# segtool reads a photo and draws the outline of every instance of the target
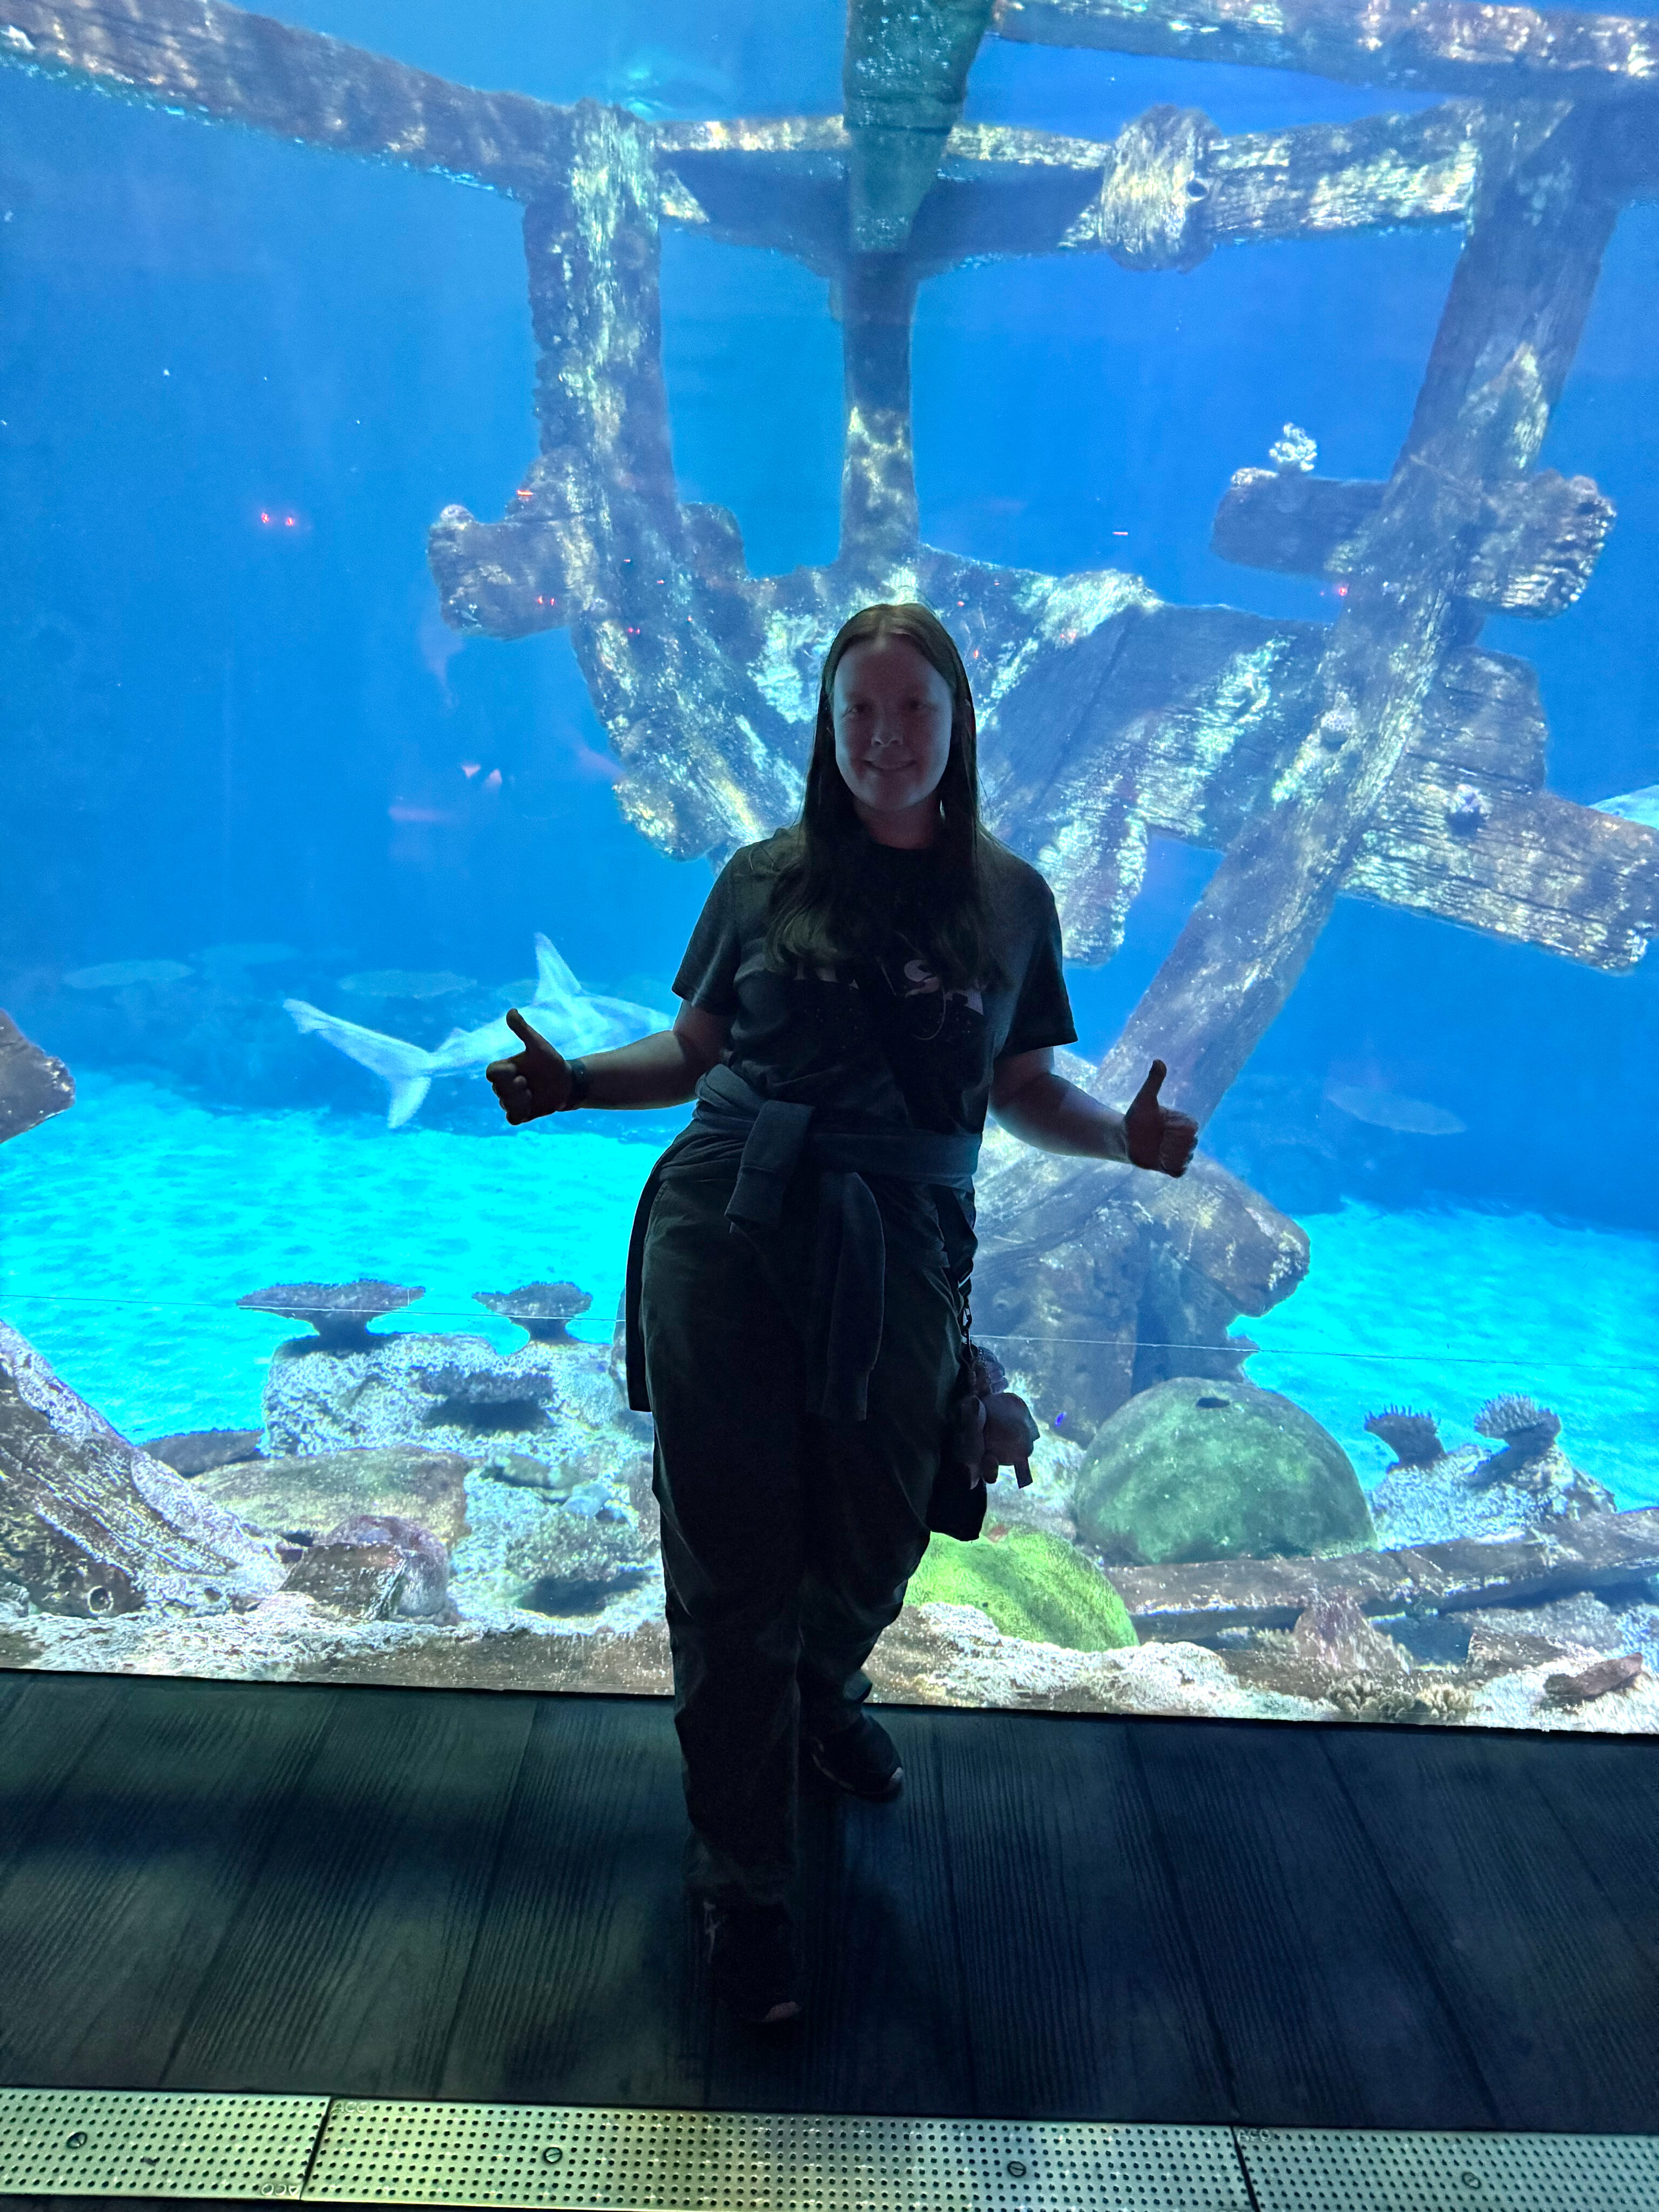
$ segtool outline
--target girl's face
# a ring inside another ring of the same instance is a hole
[[[915,846],[931,842],[938,818],[937,792],[949,758],[952,715],[951,693],[947,682],[916,647],[900,637],[866,640],[848,649],[837,665],[831,693],[836,763],[861,821],[878,842]]]

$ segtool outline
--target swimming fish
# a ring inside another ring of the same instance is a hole
[[[303,1001],[287,999],[283,1005],[302,1032],[316,1034],[379,1076],[390,1086],[387,1127],[399,1127],[416,1113],[436,1076],[477,1073],[490,1061],[523,1048],[502,1016],[471,1030],[455,1030],[430,1051],[322,1012]],[[520,1011],[562,1054],[577,1055],[616,1047],[670,1025],[672,1017],[628,1000],[587,994],[545,935],[535,936],[538,975],[534,995]]]
[[[72,971],[63,977],[68,986],[80,991],[141,984],[163,984],[185,979],[192,973],[189,967],[179,961],[167,960],[138,960],[106,963]]]
[[[1468,1126],[1452,1112],[1425,1102],[1380,1089],[1329,1082],[1325,1086],[1324,1097],[1345,1114],[1368,1124],[1402,1133],[1445,1136],[1464,1133]]]

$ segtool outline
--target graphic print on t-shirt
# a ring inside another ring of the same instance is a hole
[[[902,945],[893,955],[875,963],[863,996],[867,1014],[907,1107],[913,1127],[947,1130],[957,1125],[962,1097],[981,1079],[986,1056],[984,998],[979,987],[947,989],[925,957]]]

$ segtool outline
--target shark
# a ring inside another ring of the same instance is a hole
[[[387,1127],[397,1128],[415,1116],[437,1076],[475,1074],[493,1060],[513,1054],[524,1048],[502,1017],[471,1030],[454,1029],[441,1044],[429,1050],[325,1012],[301,1000],[285,999],[283,1006],[302,1033],[317,1035],[382,1079],[390,1088]],[[614,997],[586,993],[547,936],[536,934],[537,983],[533,997],[518,1010],[562,1054],[577,1056],[619,1046],[672,1024],[672,1017],[660,1011]]]

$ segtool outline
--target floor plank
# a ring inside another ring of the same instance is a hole
[[[94,1755],[103,1734],[116,1725],[131,1704],[131,1680],[115,1676],[60,1674],[42,1672],[8,1677],[15,1692],[0,1718],[0,1881],[11,1866],[27,1857],[40,1825],[49,1818],[56,1797],[83,1760]]]
[[[942,1774],[955,1922],[963,1949],[966,2016],[974,2040],[978,2109],[1009,2117],[1113,2117],[1133,2122],[1225,2122],[1230,2103],[1225,2067],[1127,1729],[1047,1716],[953,1714],[924,1723],[936,1741]]]
[[[118,1726],[106,1720],[34,1824],[29,1848],[0,1883],[0,1957],[6,1959],[4,2020],[0,2022],[0,2078],[13,2085],[159,2087],[185,2014],[208,1973],[225,1930],[259,1875],[270,1829],[337,1713],[328,1694],[214,1683],[137,1680],[121,1686]],[[76,1719],[96,1710],[47,1678],[42,1732],[72,1742]]]
[[[1528,1780],[1550,1808],[1567,1839],[1627,1936],[1656,1970],[1659,1970],[1659,1743],[1650,1740],[1559,1738],[1541,1741],[1526,1763]]]
[[[963,1976],[946,1838],[958,1809],[951,1801],[931,1715],[884,1709],[880,1718],[893,1737],[905,1771],[904,1793],[892,1803],[867,1803],[842,1796],[812,1774],[805,1782],[801,1897],[803,1936],[809,1964],[808,2013],[799,2034],[796,2086],[781,2081],[772,2101],[778,2106],[855,2112],[969,2114],[979,2109],[973,2067],[973,2036]],[[724,2101],[737,2081],[730,2064],[709,2070],[711,2097]]]
[[[0,1684],[0,2079],[49,2082],[629,2105],[1319,2125],[1659,2129],[1649,2056],[1659,2016],[1659,1746],[1401,1730],[884,1710],[908,1770],[905,1796],[889,1807],[812,1796],[803,1807],[803,1920],[811,1962],[808,2018],[789,2036],[757,2037],[711,2006],[679,1889],[684,1818],[672,1720],[665,1701],[33,1674]]]
[[[633,1698],[538,1698],[513,1801],[502,1821],[500,1851],[483,1924],[457,2008],[436,2094],[453,2099],[678,2104],[695,2100],[702,2053],[686,2047],[683,1916],[678,1899],[679,1849],[684,1823],[678,1747],[666,1702]]]
[[[435,2095],[456,2004],[479,1929],[495,1859],[495,1844],[537,1708],[533,1697],[486,1692],[352,1688],[324,1692],[339,1701],[334,1727],[279,1814],[260,1881],[227,1933],[210,1975],[183,2025],[165,2087],[353,2095]]]
[[[1297,1724],[1139,1722],[1129,1737],[1161,1831],[1164,1849],[1200,1960],[1231,2073],[1237,2121],[1246,2125],[1437,2128],[1493,2124],[1492,2108],[1477,2067],[1385,1878],[1370,1838],[1322,1759],[1320,1735]]]
[[[1659,2129],[1659,2098],[1651,2051],[1659,2022],[1659,1974],[1567,1844],[1528,1777],[1534,1745],[1462,1731],[1435,1732],[1431,1747],[1413,1732],[1356,1729],[1329,1733],[1325,1753],[1344,1783],[1481,2063],[1503,2128],[1644,2132]]]

